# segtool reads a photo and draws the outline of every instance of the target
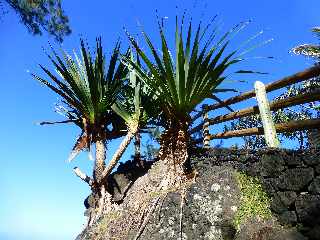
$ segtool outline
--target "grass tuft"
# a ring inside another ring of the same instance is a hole
[[[237,172],[235,176],[237,180],[241,193],[240,205],[238,209],[234,218],[233,223],[236,229],[239,229],[240,225],[248,219],[254,217],[259,217],[265,219],[269,219],[272,215],[270,208],[270,199],[265,191],[264,191],[260,181],[257,177],[252,177],[245,174]]]

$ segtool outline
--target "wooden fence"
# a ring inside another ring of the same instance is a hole
[[[213,105],[204,105],[201,111],[193,117],[193,121],[202,117],[203,119],[201,123],[190,130],[190,134],[202,131],[203,138],[199,138],[193,142],[197,144],[203,142],[204,147],[208,147],[211,139],[224,139],[234,137],[240,137],[254,135],[264,135],[267,137],[263,127],[229,131],[221,133],[210,134],[209,130],[209,126],[216,124],[249,116],[251,115],[260,114],[261,118],[264,118],[260,111],[262,106],[258,104],[258,105],[232,112],[228,114],[217,116],[213,118],[208,118],[208,112],[218,109],[227,107],[230,111],[230,105],[244,101],[251,98],[256,97],[256,90],[252,90]],[[266,98],[268,111],[274,111],[285,108],[320,100],[320,89],[312,89],[310,92],[287,98],[286,99],[276,100],[269,102]],[[265,85],[265,92],[270,92],[304,81],[320,75],[320,66],[314,66],[303,71]],[[320,118],[316,119],[312,119],[286,122],[287,123],[275,124],[274,127],[277,133],[288,132],[293,132],[299,130],[320,129]]]

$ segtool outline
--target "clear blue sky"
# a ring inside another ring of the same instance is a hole
[[[88,187],[72,174],[73,166],[79,166],[89,174],[93,164],[84,153],[71,164],[65,162],[76,137],[79,132],[77,128],[69,126],[54,126],[40,127],[33,123],[38,121],[59,119],[60,116],[53,112],[53,107],[58,97],[47,89],[41,86],[29,76],[28,71],[40,73],[37,62],[49,66],[48,61],[41,48],[47,46],[48,36],[36,37],[30,35],[11,10],[0,23],[0,79],[1,83],[0,94],[0,122],[0,158],[1,163],[0,174],[0,239],[49,239],[72,239],[80,232],[85,219],[83,215],[83,200],[89,193]],[[320,24],[320,0],[284,0],[254,1],[250,0],[234,1],[169,0],[155,1],[126,0],[122,1],[63,1],[63,5],[70,19],[73,34],[66,38],[63,47],[68,50],[79,49],[79,35],[86,37],[92,46],[96,36],[102,35],[106,53],[110,52],[117,38],[121,37],[126,45],[125,36],[121,27],[125,26],[133,33],[138,32],[137,21],[141,22],[152,37],[156,35],[155,9],[159,10],[159,15],[167,17],[168,26],[174,27],[174,15],[186,8],[198,21],[207,1],[204,20],[218,13],[225,24],[225,29],[241,21],[250,19],[254,21],[242,35],[247,37],[261,29],[266,30],[263,39],[274,38],[272,43],[254,52],[255,56],[274,56],[276,61],[260,60],[247,62],[248,67],[269,72],[268,76],[255,78],[267,82],[291,74],[310,66],[312,62],[288,53],[289,49],[298,44],[316,41],[308,29]],[[116,141],[109,145],[109,157],[120,142]],[[251,89],[253,82],[239,86],[239,90]]]

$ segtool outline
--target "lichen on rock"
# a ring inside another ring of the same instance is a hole
[[[319,179],[320,159],[313,160],[314,156],[303,152],[263,150],[252,152],[242,150],[212,149],[191,157],[191,167],[198,173],[195,179],[182,187],[160,188],[162,181],[167,172],[163,161],[156,162],[146,174],[136,179],[121,200],[115,203],[117,214],[105,215],[105,220],[101,219],[97,224],[84,231],[78,238],[79,240],[90,239],[126,239],[130,240],[139,239],[158,240],[162,239],[171,240],[194,240],[290,240],[318,239],[320,226],[319,217],[320,210]],[[139,238],[135,238],[145,219],[148,219],[146,226],[142,229]],[[95,237],[86,238],[91,231],[100,234],[99,238]],[[273,169],[280,164],[276,175]],[[267,162],[262,164],[263,158]],[[291,173],[299,173],[297,176]],[[296,226],[300,226],[297,232]]]

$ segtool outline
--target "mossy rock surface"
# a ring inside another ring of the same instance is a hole
[[[166,239],[191,239],[230,240],[235,239],[239,240],[260,239],[254,237],[263,229],[269,229],[270,234],[261,239],[273,240],[276,233],[285,236],[291,235],[297,237],[292,239],[302,240],[301,236],[294,230],[288,230],[281,227],[268,208],[270,203],[257,178],[247,176],[229,165],[214,165],[208,161],[199,161],[198,163],[192,166],[197,172],[197,177],[191,182],[180,188],[169,189],[168,191],[157,191],[159,185],[166,174],[166,168],[161,161],[154,164],[147,174],[137,179],[129,190],[122,202],[117,204],[115,210],[107,214],[95,225],[85,230],[77,239],[135,239],[139,235],[139,239],[161,240]],[[144,230],[139,233],[145,218],[151,212]],[[248,228],[249,224],[255,225],[255,228]],[[155,202],[155,208],[150,211]],[[251,193],[254,197],[250,198]]]

